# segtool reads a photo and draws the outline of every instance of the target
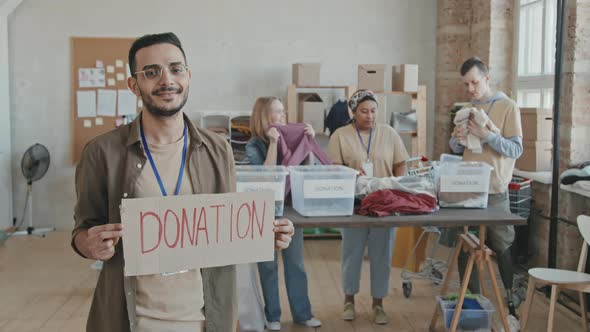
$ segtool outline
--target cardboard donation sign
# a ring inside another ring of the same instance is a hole
[[[123,243],[125,264],[124,276],[130,276],[163,273],[170,273],[190,269],[274,260],[274,235],[273,231],[274,213],[274,195],[272,191],[260,192],[176,196],[133,199],[122,199],[121,218],[124,229]]]

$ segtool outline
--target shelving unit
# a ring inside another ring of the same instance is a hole
[[[214,128],[222,128],[228,131],[224,135],[226,140],[231,144],[234,153],[234,157],[236,164],[246,164],[247,162],[244,157],[245,146],[249,138],[249,134],[246,134],[245,131],[236,130],[235,127],[236,121],[242,120],[243,123],[248,123],[251,111],[218,111],[208,110],[206,111],[199,111],[195,113],[198,114],[200,126],[207,129]],[[249,132],[249,127],[247,131]]]
[[[303,114],[299,114],[299,103],[298,94],[304,89],[309,91],[302,92],[305,93],[310,92],[310,90],[340,89],[344,89],[344,94],[347,100],[349,99],[356,90],[356,86],[336,85],[328,85],[306,86],[297,86],[294,84],[288,85],[287,98],[287,105],[288,123],[293,123],[302,122],[303,118]],[[348,113],[351,113],[350,108]]]
[[[397,131],[402,136],[411,136],[411,145],[405,147],[412,156],[426,156],[428,150],[427,147],[427,140],[426,136],[427,124],[426,95],[427,91],[426,86],[420,85],[417,92],[406,92],[396,91],[374,92],[380,98],[379,103],[379,109],[377,121],[381,123],[389,124],[388,117],[389,114],[386,112],[387,98],[388,95],[409,95],[411,98],[411,109],[416,111],[417,129],[413,130]]]
[[[427,153],[427,145],[426,132],[427,128],[426,99],[426,86],[420,85],[417,92],[407,92],[395,91],[375,92],[378,97],[380,97],[379,104],[378,122],[388,124],[386,108],[386,100],[388,95],[409,95],[411,98],[411,109],[416,110],[417,128],[415,131],[397,131],[401,136],[411,136],[411,146],[405,147],[415,156],[425,156]],[[299,103],[298,94],[305,90],[308,92],[315,90],[328,89],[344,89],[344,93],[348,101],[356,90],[356,86],[338,85],[298,86],[292,84],[288,86],[287,97],[287,101],[288,123],[294,123],[301,122],[303,118],[303,114],[299,114]],[[351,110],[349,109],[350,115],[352,116]]]

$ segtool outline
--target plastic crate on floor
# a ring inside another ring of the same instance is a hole
[[[491,330],[493,319],[493,314],[495,310],[494,306],[488,299],[481,295],[478,295],[477,301],[482,308],[483,309],[462,309],[459,317],[458,328],[464,331],[487,331]],[[445,329],[449,331],[452,320],[454,314],[457,301],[455,300],[450,301],[442,299],[440,296],[436,296],[437,302],[439,303],[443,316],[443,321],[445,325]]]

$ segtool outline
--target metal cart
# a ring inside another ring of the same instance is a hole
[[[422,227],[423,231],[407,259],[401,272],[403,294],[407,298],[411,297],[412,289],[412,279],[417,278],[427,279],[432,281],[436,285],[440,284],[443,280],[444,276],[443,272],[447,270],[447,262],[453,250],[450,251],[446,261],[438,260],[433,257],[437,251],[441,234],[441,232],[438,227]],[[436,186],[437,170],[437,162],[430,162],[427,158],[423,157],[415,157],[408,159],[406,163],[409,176],[427,177],[431,178]],[[409,271],[408,267],[411,261],[415,259],[416,251],[422,241],[427,241],[430,234],[434,234],[436,239],[424,263],[418,272]]]

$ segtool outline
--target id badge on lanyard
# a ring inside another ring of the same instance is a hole
[[[370,129],[369,141],[367,147],[367,160],[362,163],[361,164],[361,168],[365,174],[365,176],[372,177],[373,177],[374,166],[372,161],[370,159],[370,150],[372,138],[373,130],[373,128]],[[361,145],[364,146],[364,143],[362,138],[358,129],[359,128],[355,126]]]
[[[373,177],[373,169],[374,167],[372,161],[369,159],[366,160],[366,161],[362,163],[361,168],[364,172],[366,176],[371,177]]]

